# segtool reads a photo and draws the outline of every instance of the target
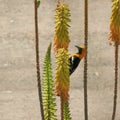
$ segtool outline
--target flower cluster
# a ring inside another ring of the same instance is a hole
[[[70,84],[69,83],[69,65],[68,58],[69,56],[67,51],[63,48],[59,49],[57,54],[56,55],[56,59],[57,59],[56,63],[57,65],[56,69],[55,82],[56,89],[55,90],[55,94],[59,96],[63,96],[61,97],[65,100],[63,101],[67,101],[69,97],[68,93]]]
[[[56,52],[59,48],[63,48],[67,50],[68,49],[69,41],[70,43],[68,28],[70,27],[68,23],[71,21],[69,17],[70,17],[70,11],[67,4],[58,4],[56,9],[55,20],[55,24],[56,24],[55,28],[54,43],[54,49]]]
[[[116,43],[119,44],[120,44],[120,4],[119,0],[113,0],[112,3],[113,3],[112,6],[112,13],[110,21],[110,37],[109,35],[110,41],[110,45],[113,41],[116,45]]]

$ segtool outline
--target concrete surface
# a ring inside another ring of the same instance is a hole
[[[38,95],[37,88],[35,62],[34,34],[34,7],[33,0],[0,0],[0,120],[40,120]],[[109,20],[111,12],[111,0],[89,0],[89,35],[88,72],[88,98],[89,116],[89,120],[111,120],[113,101],[114,73],[114,47],[108,45],[109,27]],[[54,27],[54,14],[55,10],[56,0],[43,0],[39,9],[39,31],[40,47],[41,69],[42,71],[42,65],[46,49],[50,41],[53,41]],[[71,11],[71,20],[70,37],[71,41],[69,49],[70,53],[76,52],[74,45],[83,45],[84,41],[84,2],[81,0],[76,1],[74,0],[66,0],[70,7]],[[79,67],[71,77],[70,100],[71,113],[73,120],[84,120],[83,91],[83,66],[84,62],[82,60]],[[117,88],[119,88],[118,95],[118,104],[117,109],[116,120],[120,120],[120,82]],[[57,98],[58,108],[59,106],[59,101]],[[59,111],[57,114],[59,115]],[[119,67],[120,70],[120,64]]]

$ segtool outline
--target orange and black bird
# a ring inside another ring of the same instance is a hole
[[[81,60],[86,54],[86,49],[82,46],[74,46],[78,48],[78,52],[74,54],[70,55],[69,59],[70,63],[70,75],[73,73],[78,66]]]

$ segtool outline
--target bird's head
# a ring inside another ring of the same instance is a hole
[[[74,46],[78,48],[78,53],[76,54],[78,54],[80,59],[83,59],[81,58],[85,57],[86,53],[86,51],[85,47],[81,46]]]

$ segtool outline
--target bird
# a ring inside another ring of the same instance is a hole
[[[78,50],[78,52],[70,55],[69,58],[70,67],[69,68],[70,75],[75,71],[79,64],[82,59],[83,58],[84,58],[86,54],[86,50],[84,46],[75,46]]]

